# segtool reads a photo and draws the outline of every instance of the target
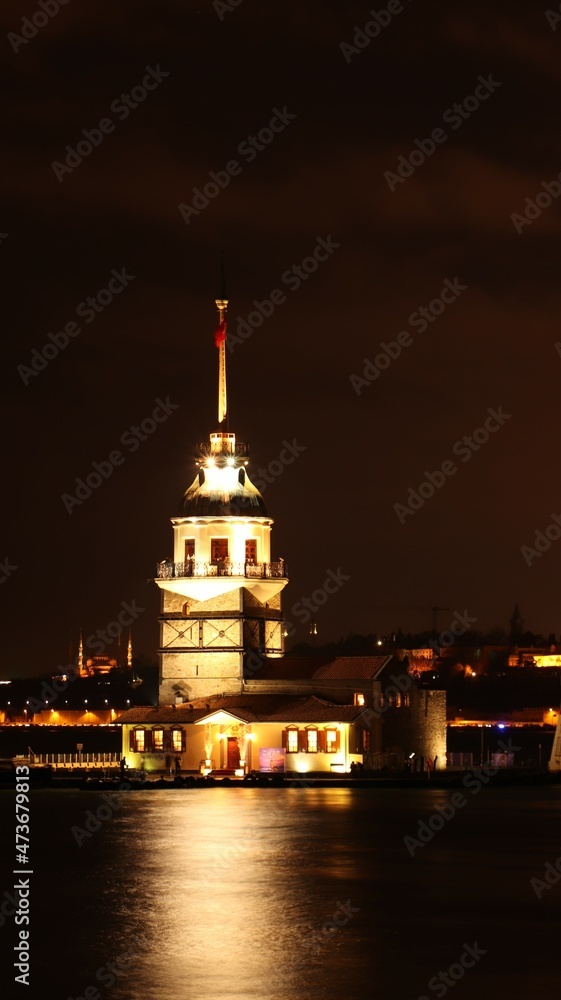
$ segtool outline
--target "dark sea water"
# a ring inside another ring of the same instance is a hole
[[[10,987],[15,930],[12,917],[0,928],[3,996],[129,1000],[291,1000],[302,997],[382,1000],[433,997],[521,1000],[560,993],[561,879],[538,899],[530,883],[561,856],[561,787],[498,789],[491,784],[475,794],[466,791],[467,804],[412,857],[402,841],[433,815],[437,804],[449,802],[451,793],[430,789],[203,788],[128,792],[100,829],[78,846],[71,827],[84,827],[86,812],[108,805],[101,792],[31,790],[32,895],[31,902],[32,987]],[[1,790],[2,894],[11,887],[14,792]],[[466,945],[476,944],[485,954],[457,981],[428,982],[458,963]]]

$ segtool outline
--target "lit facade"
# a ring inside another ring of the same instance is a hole
[[[523,666],[541,668],[561,668],[561,654],[557,653],[539,651],[534,649],[527,650],[518,650],[508,657],[508,667],[519,667]]]
[[[361,709],[357,707],[328,705],[316,698],[290,699],[259,695],[215,700],[211,708],[187,707],[160,709],[133,709],[128,712],[123,727],[123,753],[130,768],[148,773],[175,770],[175,757],[180,758],[180,769],[195,773],[253,771],[276,773],[339,773],[349,771],[351,763],[363,762],[364,738],[360,721]]]
[[[361,763],[369,769],[410,767],[443,769],[446,765],[446,692],[419,686],[395,657],[288,657],[263,662],[259,678],[244,681],[242,695],[216,696],[189,703],[132,708],[118,719],[123,729],[123,753],[129,767],[146,772],[168,772],[175,756],[181,757],[181,769],[189,772],[271,770],[267,763],[271,754],[281,759],[284,773],[334,773],[349,770],[352,763]]]
[[[159,562],[155,579],[161,593],[159,706],[130,709],[119,718],[123,734],[123,756],[134,771],[169,773],[176,766],[190,773],[268,771],[328,773],[348,772],[354,763],[370,768],[403,767],[415,758],[420,767],[446,767],[446,692],[430,690],[409,676],[403,659],[387,655],[362,657],[284,657],[281,594],[288,581],[284,560],[274,557],[271,546],[272,520],[248,473],[248,450],[227,427],[225,329],[227,300],[223,294],[216,302],[220,318],[215,340],[218,351],[218,430],[211,433],[209,446],[199,446],[196,475],[183,496],[177,516],[171,519],[174,537],[173,557]]]

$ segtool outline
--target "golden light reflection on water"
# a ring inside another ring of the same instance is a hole
[[[303,971],[318,961],[318,949],[305,944],[353,893],[340,880],[351,882],[364,876],[345,836],[323,845],[320,835],[316,851],[310,852],[310,838],[324,826],[326,812],[348,812],[352,800],[347,789],[216,789],[154,792],[144,796],[138,808],[121,818],[136,854],[134,881],[148,882],[153,905],[148,912],[136,913],[137,933],[149,934],[158,962],[147,956],[140,960],[141,977],[158,996],[180,995],[201,998],[253,998],[288,997],[301,988]]]
[[[328,1000],[405,1000],[427,994],[428,980],[457,960],[466,939],[490,950],[459,987],[458,995],[496,1000],[497,984],[508,997],[524,998],[554,993],[557,985],[558,888],[528,905],[530,874],[539,875],[558,855],[558,788],[484,789],[412,859],[402,841],[447,798],[434,789],[210,788],[130,791],[95,833],[79,844],[71,831],[107,803],[105,792],[69,790],[35,791],[33,798],[37,835],[34,842],[33,949],[36,983],[48,996],[116,1000]]]

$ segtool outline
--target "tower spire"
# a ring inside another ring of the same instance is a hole
[[[128,668],[132,668],[132,632],[130,628],[129,629],[127,649],[127,664]]]
[[[219,316],[218,326],[215,332],[215,343],[219,353],[218,362],[218,420],[220,428],[227,426],[227,396],[226,373],[226,348],[227,312],[228,300],[226,296],[226,288],[223,261],[223,254],[221,250],[220,257],[220,269],[219,294],[215,301]]]

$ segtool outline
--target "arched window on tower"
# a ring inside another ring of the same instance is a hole
[[[211,563],[222,562],[228,558],[228,538],[219,537],[217,538],[211,538]]]
[[[245,561],[252,565],[257,563],[257,540],[254,538],[248,538],[245,542]]]

